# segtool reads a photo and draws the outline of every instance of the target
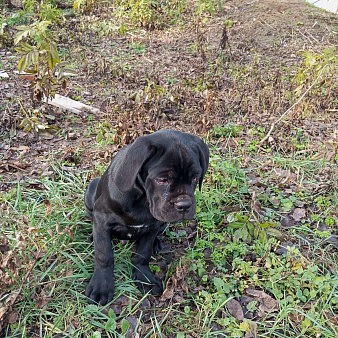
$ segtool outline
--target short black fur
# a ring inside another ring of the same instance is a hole
[[[87,213],[93,222],[93,238],[95,250],[95,270],[86,291],[90,303],[99,303],[103,305],[111,301],[114,295],[114,259],[111,241],[112,237],[136,241],[136,253],[133,259],[134,270],[133,277],[139,289],[145,293],[149,292],[155,295],[162,294],[163,289],[161,280],[150,271],[149,261],[153,253],[159,251],[160,245],[157,235],[163,231],[169,222],[177,222],[193,218],[196,210],[196,203],[194,192],[198,183],[200,188],[208,166],[209,158],[209,149],[199,137],[177,131],[164,129],[149,135],[137,138],[134,143],[123,148],[118,152],[101,178],[95,178],[89,185],[85,194],[85,204]]]

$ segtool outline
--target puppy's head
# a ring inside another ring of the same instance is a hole
[[[208,166],[209,154],[208,148],[204,142],[196,136],[172,130],[162,130],[153,134],[139,138],[130,146],[115,175],[115,183],[121,191],[126,192],[132,189],[136,183],[142,187],[146,196],[150,211],[154,218],[166,222],[175,222],[193,218],[196,210],[196,202],[194,192],[198,184],[200,189]]]

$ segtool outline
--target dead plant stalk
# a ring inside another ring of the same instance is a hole
[[[320,72],[320,73],[311,85],[302,95],[292,106],[288,109],[274,122],[272,124],[268,133],[260,142],[260,144],[263,144],[270,136],[276,124],[282,120],[292,109],[296,106],[313,87],[317,82],[321,76],[324,70],[328,65],[325,65]]]

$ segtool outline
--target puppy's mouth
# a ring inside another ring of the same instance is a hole
[[[152,214],[157,220],[165,222],[175,223],[193,219],[195,214],[196,209],[196,205],[191,205],[190,209],[186,211],[179,210],[179,212],[175,207],[171,206],[171,207],[167,209],[165,207],[164,209],[154,208],[157,210],[152,210]]]
[[[185,217],[184,215],[179,217],[163,217],[160,215],[153,215],[157,220],[170,223],[177,223],[182,222],[186,220],[190,220],[194,218],[192,217]]]

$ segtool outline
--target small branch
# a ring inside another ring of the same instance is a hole
[[[1,164],[0,166],[5,166],[6,165],[14,168],[18,170],[20,170],[26,172],[28,171],[13,164],[7,163],[5,164]]]
[[[22,104],[20,100],[18,100],[19,103],[23,111],[28,118],[29,116],[26,110]]]
[[[295,103],[280,116],[276,121],[272,123],[271,127],[268,133],[260,142],[260,144],[263,144],[270,136],[276,124],[282,120],[292,109],[296,106],[313,87],[315,85],[322,74],[324,70],[328,65],[325,65],[322,69],[320,73],[313,83],[311,85],[302,95]]]
[[[87,149],[84,143],[84,141],[85,140],[81,139],[81,145],[83,148],[86,156],[89,161],[92,168],[93,172],[95,176],[98,176],[98,173],[96,171],[92,162],[91,156],[88,154]]]
[[[39,249],[36,255],[36,257],[33,263],[27,272],[25,276],[23,281],[22,282],[17,294],[16,295],[12,301],[12,304],[9,306],[13,306],[16,301],[21,293],[23,287],[26,282],[28,277],[33,269],[39,258],[40,252],[41,254],[42,249]]]
[[[336,334],[338,335],[338,333],[332,324],[325,311],[324,310],[323,308],[322,311],[322,312],[327,320],[330,326],[335,333]]]

